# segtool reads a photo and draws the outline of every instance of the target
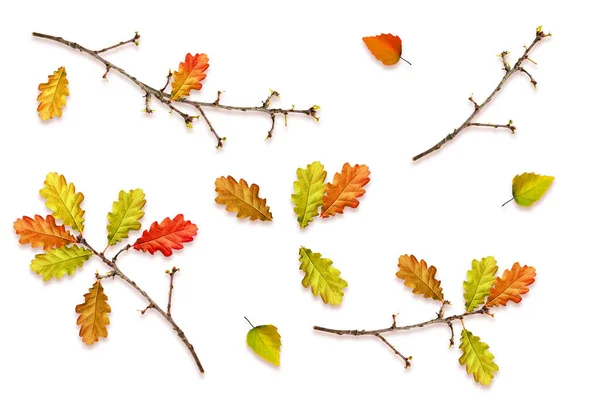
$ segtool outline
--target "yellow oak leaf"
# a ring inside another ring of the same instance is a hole
[[[29,266],[36,274],[41,275],[45,282],[53,278],[59,279],[66,274],[71,275],[75,272],[77,268],[81,268],[85,262],[91,257],[93,253],[85,248],[74,245],[72,246],[64,246],[60,248],[50,249],[45,253],[36,255]]]
[[[84,295],[84,303],[76,306],[75,311],[80,314],[77,320],[77,325],[81,325],[79,335],[84,343],[91,345],[98,341],[100,337],[106,338],[108,335],[107,327],[110,323],[108,315],[111,312],[111,308],[107,302],[108,298],[105,294],[100,281],[98,280],[93,284],[88,293]]]
[[[400,270],[395,275],[404,281],[404,285],[413,289],[413,293],[422,295],[426,298],[430,298],[444,302],[444,298],[441,286],[441,282],[434,278],[437,270],[434,266],[428,267],[426,262],[422,260],[419,262],[415,256],[401,255],[397,264]]]
[[[327,174],[319,160],[307,165],[306,169],[298,168],[297,173],[298,180],[294,182],[294,194],[292,194],[292,200],[296,206],[294,210],[301,228],[305,228],[319,213],[318,209],[323,203],[323,197],[326,187],[324,182]]]
[[[58,219],[63,221],[64,225],[72,227],[73,229],[82,233],[84,228],[84,220],[83,216],[85,211],[81,209],[80,205],[84,198],[83,194],[75,191],[75,186],[71,183],[67,183],[64,176],[54,172],[48,174],[46,178],[45,185],[40,191],[41,196],[46,199],[46,206],[53,211],[53,216]]]
[[[112,212],[109,212],[107,229],[108,233],[107,237],[109,246],[113,245],[128,237],[129,231],[134,230],[138,230],[142,227],[139,221],[145,214],[142,210],[146,202],[144,192],[140,189],[135,189],[128,192],[120,191],[118,201],[114,202]]]
[[[38,95],[37,99],[39,103],[37,110],[41,119],[44,120],[52,119],[54,116],[58,117],[62,117],[62,109],[66,104],[66,98],[69,94],[67,75],[66,71],[64,67],[61,67],[51,75],[48,76],[48,82],[39,84],[38,89],[42,92]]]
[[[239,184],[233,177],[229,176],[227,178],[223,177],[218,178],[215,183],[217,195],[215,200],[217,204],[225,205],[228,212],[237,212],[237,218],[248,218],[251,220],[272,221],[273,218],[269,208],[266,204],[266,200],[258,197],[259,189],[259,185],[253,184],[249,187],[247,183],[244,179],[240,179]]]
[[[320,295],[322,300],[326,304],[337,305],[341,304],[344,294],[342,290],[348,286],[347,282],[340,277],[340,271],[332,266],[333,262],[329,259],[325,258],[319,253],[313,253],[311,250],[301,247],[299,251],[301,264],[299,269],[306,273],[301,284],[306,288],[310,287],[314,296]]]
[[[494,283],[495,279],[495,275],[498,269],[496,261],[493,257],[489,256],[484,258],[480,261],[474,259],[472,262],[472,268],[467,273],[467,280],[463,282],[465,305],[467,312],[470,312],[476,309],[477,307],[485,302],[485,298],[490,294],[490,290]]]
[[[459,359],[459,363],[466,366],[467,373],[472,374],[475,381],[483,385],[489,385],[494,377],[494,372],[498,371],[498,366],[493,362],[494,356],[489,350],[489,346],[478,337],[473,335],[470,331],[463,329],[461,335],[461,340],[460,349],[464,352]]]
[[[260,325],[252,328],[247,334],[247,344],[255,353],[267,361],[277,366],[280,366],[280,357],[281,337],[276,327],[272,325]]]

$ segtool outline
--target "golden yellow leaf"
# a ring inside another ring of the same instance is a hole
[[[107,303],[108,298],[105,294],[100,281],[98,279],[84,296],[84,303],[77,305],[75,311],[80,314],[77,320],[77,325],[81,325],[79,334],[83,342],[90,345],[98,341],[100,337],[106,338],[108,334],[106,327],[110,322],[108,315],[111,311],[111,307]]]
[[[215,200],[217,204],[225,205],[228,212],[237,212],[237,218],[248,218],[252,220],[272,221],[273,218],[269,208],[266,204],[266,200],[258,197],[259,189],[259,185],[253,184],[249,187],[247,183],[244,179],[240,179],[239,184],[233,177],[229,176],[227,178],[223,177],[218,178],[215,183],[217,195]]]
[[[37,110],[41,119],[46,120],[51,119],[55,116],[60,117],[62,116],[62,109],[66,104],[66,98],[69,94],[67,75],[64,67],[61,67],[51,75],[48,76],[48,83],[41,83],[38,87],[41,93],[38,95],[37,99],[39,103]]]
[[[40,189],[40,195],[46,199],[46,206],[54,212],[52,216],[63,221],[64,225],[72,227],[73,229],[82,233],[84,228],[84,220],[83,216],[85,212],[80,206],[84,198],[83,194],[75,191],[75,186],[71,183],[67,183],[65,177],[54,172],[47,175],[44,188]]]
[[[434,278],[437,270],[434,266],[428,267],[426,262],[422,260],[419,262],[415,256],[402,255],[399,259],[398,266],[400,270],[395,275],[404,281],[404,285],[413,289],[413,293],[422,295],[426,298],[431,298],[435,300],[443,301],[444,299],[441,286],[441,282]]]

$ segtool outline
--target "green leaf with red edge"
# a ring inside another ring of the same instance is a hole
[[[147,251],[151,254],[159,251],[166,257],[172,256],[173,250],[178,250],[183,249],[183,243],[191,242],[196,234],[198,229],[196,225],[189,221],[185,220],[183,214],[178,214],[174,219],[166,218],[159,224],[155,222],[151,225],[150,229],[143,232],[142,236],[134,243],[133,248],[136,250],[145,252]]]

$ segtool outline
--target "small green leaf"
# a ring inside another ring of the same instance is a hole
[[[464,352],[459,359],[459,363],[466,366],[467,373],[472,374],[475,381],[483,385],[489,385],[494,377],[494,372],[500,370],[493,360],[495,355],[488,351],[489,347],[486,343],[482,342],[480,338],[474,335],[469,331],[463,328],[461,335],[461,340],[460,349]]]
[[[277,328],[273,325],[260,325],[252,328],[247,334],[247,344],[255,353],[267,361],[277,366],[280,366],[280,357],[281,337],[278,332]]]
[[[513,178],[512,189],[512,193],[516,203],[521,206],[529,207],[543,196],[553,182],[554,178],[553,176],[545,176],[532,173],[523,173],[525,174],[518,175]]]
[[[79,268],[94,254],[90,250],[74,245],[69,247],[65,246],[60,248],[50,249],[45,253],[36,255],[32,261],[30,267],[33,271],[42,276],[43,280],[47,281],[53,278],[59,279],[66,274],[71,275]]]

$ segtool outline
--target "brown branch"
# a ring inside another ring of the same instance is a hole
[[[200,114],[208,125],[209,129],[213,134],[217,140],[217,144],[216,148],[218,149],[223,146],[223,143],[226,139],[226,137],[220,137],[215,130],[212,124],[201,107],[200,106],[196,106],[196,107]]]
[[[192,116],[175,107],[172,103],[186,104],[195,108],[202,107],[211,107],[217,109],[232,111],[253,112],[261,112],[269,114],[273,120],[275,115],[281,114],[287,117],[288,113],[302,114],[313,117],[318,121],[317,113],[319,106],[315,105],[307,109],[299,110],[295,109],[269,108],[271,99],[280,95],[273,90],[265,102],[260,106],[237,106],[225,105],[220,103],[220,96],[222,92],[218,92],[217,100],[213,102],[194,101],[186,98],[182,98],[172,101],[169,93],[165,92],[170,76],[168,77],[167,84],[160,90],[142,82],[121,68],[115,65],[98,54],[123,45],[132,41],[137,44],[138,34],[132,39],[104,49],[96,51],[88,49],[77,43],[63,39],[63,38],[35,32],[31,34],[36,37],[54,41],[89,55],[104,65],[106,69],[105,77],[109,70],[115,70],[130,80],[140,88],[145,94],[145,99],[146,107],[143,111],[149,114],[149,98],[154,97],[175,113],[181,117],[186,125],[191,128],[194,119],[200,116]],[[221,147],[224,139],[220,140],[214,129],[210,129],[217,139],[217,148]],[[205,115],[202,116],[207,120]]]
[[[84,237],[78,236],[77,241],[92,252],[96,256],[100,258],[107,266],[111,268],[113,275],[118,277],[125,281],[134,289],[148,302],[148,306],[142,312],[143,315],[147,310],[152,309],[156,310],[171,326],[181,340],[185,345],[191,354],[201,374],[204,370],[192,344],[188,340],[181,328],[176,323],[170,315],[166,312],[142,289],[133,281],[124,274],[117,265],[116,260],[119,254],[132,246],[126,246],[115,255],[112,260],[108,259],[103,253],[100,253],[90,246]]]
[[[110,46],[100,50],[94,51],[95,54],[99,54],[119,47],[125,45],[129,43],[134,43],[137,47],[139,44],[139,40],[141,36],[136,31],[134,37],[126,41],[119,42],[119,43],[112,46]]]
[[[171,314],[172,296],[174,287],[173,283],[176,272],[180,271],[178,268],[174,267],[169,271],[170,270],[164,271],[170,276],[170,280],[168,296],[167,314],[170,318]]]
[[[451,133],[446,136],[439,142],[427,150],[413,157],[414,162],[438,150],[447,143],[454,139],[457,135],[465,129],[472,126],[491,126],[488,124],[481,125],[472,121],[491,101],[497,93],[499,93],[509,78],[517,72],[522,72],[528,75],[533,85],[536,86],[537,82],[533,79],[529,73],[522,68],[522,63],[526,60],[530,60],[529,54],[534,47],[543,39],[552,35],[542,31],[541,27],[538,27],[535,38],[531,44],[526,48],[523,54],[517,61],[514,66],[510,67],[507,58],[509,53],[505,51],[499,55],[502,61],[505,73],[501,80],[489,96],[481,104],[477,104],[472,97],[469,99],[475,106],[473,111],[467,119],[457,128]],[[514,133],[514,129],[509,126],[500,125],[497,127],[506,127]]]
[[[319,326],[314,326],[313,329],[320,332],[339,335],[358,336],[375,336],[382,340],[387,345],[398,355],[404,360],[407,369],[410,365],[411,357],[405,357],[394,348],[381,334],[392,332],[413,330],[436,324],[445,324],[450,327],[452,335],[450,341],[451,347],[454,343],[454,331],[451,323],[456,320],[463,320],[464,318],[476,315],[490,315],[489,308],[485,307],[474,311],[454,315],[447,317],[443,317],[444,307],[450,303],[444,301],[440,309],[437,313],[437,317],[433,319],[420,323],[402,326],[398,326],[396,320],[397,313],[392,316],[393,321],[392,325],[386,328],[371,330],[344,330],[327,328]]]

